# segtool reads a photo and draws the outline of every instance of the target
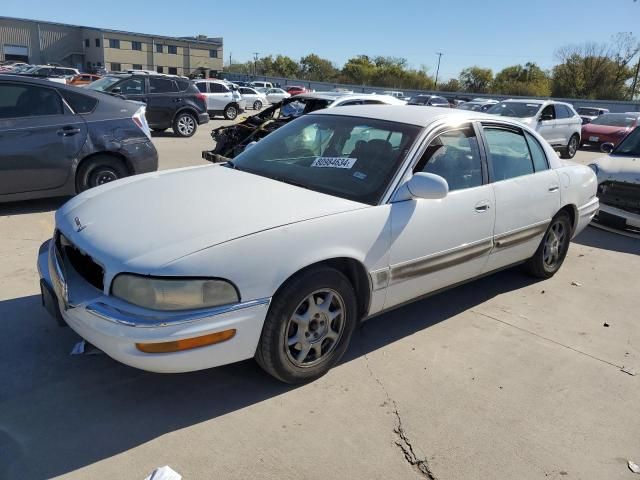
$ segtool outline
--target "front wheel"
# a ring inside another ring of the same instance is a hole
[[[552,277],[560,268],[567,254],[571,237],[572,227],[570,217],[565,211],[561,211],[552,219],[538,248],[535,253],[525,264],[525,268],[528,273],[535,277],[546,279]]]
[[[561,155],[562,159],[572,159],[575,155],[578,149],[580,140],[578,135],[574,133],[571,137],[565,149],[562,150]]]
[[[302,383],[316,379],[323,375],[338,362],[347,349],[357,321],[357,306],[355,294],[351,283],[340,271],[327,267],[317,267],[303,272],[287,282],[274,298],[266,318],[255,357],[260,366],[268,373],[286,383]]]
[[[197,129],[197,122],[194,116],[189,113],[185,112],[177,115],[174,120],[173,125],[173,130],[176,135],[182,137],[190,137],[194,135]]]
[[[261,101],[257,100],[253,103],[253,106],[254,110],[261,110],[263,105]]]

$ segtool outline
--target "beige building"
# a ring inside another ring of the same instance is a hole
[[[130,69],[152,70],[162,73],[185,75],[202,72],[207,76],[213,76],[223,68],[223,39],[219,37],[213,38],[202,35],[191,37],[170,37],[47,22],[6,17],[0,17],[0,60],[17,60],[35,64],[57,63],[87,71],[103,68],[112,71],[122,71]]]

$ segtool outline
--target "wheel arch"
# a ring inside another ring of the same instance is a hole
[[[78,175],[82,167],[85,163],[98,156],[108,156],[116,159],[120,161],[126,168],[130,176],[134,174],[134,170],[132,165],[130,161],[126,156],[119,152],[109,151],[97,151],[83,157],[77,164],[74,173],[74,186],[76,193],[79,193],[78,182]]]
[[[571,223],[572,229],[572,236],[577,226],[578,214],[578,210],[575,204],[565,204],[557,213],[564,211],[569,215]]]
[[[334,257],[318,261],[301,268],[286,278],[279,286],[273,296],[275,297],[291,279],[310,269],[322,266],[327,266],[339,271],[347,277],[354,289],[356,295],[358,306],[358,318],[361,319],[367,316],[370,306],[372,292],[370,278],[367,270],[363,263],[358,260],[351,257]]]
[[[180,108],[174,113],[171,123],[172,124],[174,123],[176,118],[181,114],[186,112],[191,114],[193,116],[197,124],[198,115],[197,111],[192,107],[187,105]]]

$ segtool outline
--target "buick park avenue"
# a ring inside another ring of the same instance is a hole
[[[516,120],[469,111],[384,105],[331,108],[302,116],[265,137],[232,160],[213,165],[158,172],[122,179],[87,191],[66,203],[57,213],[53,238],[41,246],[38,263],[44,305],[50,313],[117,361],[156,373],[193,371],[253,358],[270,374],[287,383],[307,382],[326,373],[345,354],[357,322],[424,296],[518,263],[534,277],[549,278],[561,267],[572,238],[588,224],[598,209],[596,174],[589,167],[561,161],[541,135]],[[127,216],[121,215],[121,205],[127,205]]]

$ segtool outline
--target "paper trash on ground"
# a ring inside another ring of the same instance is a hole
[[[144,479],[146,480],[182,480],[182,476],[176,472],[169,466],[164,466],[155,469],[149,476]]]

